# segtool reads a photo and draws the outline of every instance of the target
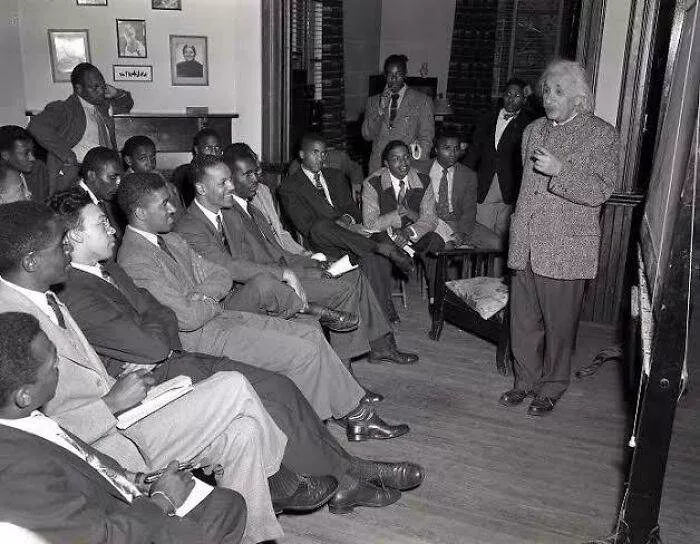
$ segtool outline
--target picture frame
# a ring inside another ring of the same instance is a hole
[[[153,82],[153,65],[113,65],[113,82]]]
[[[49,48],[52,78],[53,82],[69,82],[71,73],[78,64],[91,61],[89,41],[89,31],[86,29],[48,29],[48,34]]]
[[[116,19],[117,49],[119,58],[147,58],[146,21],[139,19]]]
[[[169,35],[169,44],[172,86],[209,86],[208,62],[208,38],[204,36],[178,35]]]
[[[107,6],[108,4],[108,0],[76,0],[76,5],[81,6]]]
[[[153,10],[182,10],[182,0],[151,0],[151,6]]]

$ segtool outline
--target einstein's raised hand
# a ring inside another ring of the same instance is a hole
[[[539,147],[534,150],[532,157],[531,157],[534,163],[535,170],[543,174],[550,176],[556,176],[561,172],[562,164],[559,159],[545,148]]]

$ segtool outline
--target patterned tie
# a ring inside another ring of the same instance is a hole
[[[395,121],[397,114],[399,95],[398,93],[394,93],[391,97],[390,111],[389,120],[389,127],[393,126],[393,122]]]
[[[96,106],[93,109],[93,117],[97,125],[98,131],[98,137],[100,146],[105,147],[112,149],[114,148],[108,131],[106,122],[102,114]]]
[[[51,292],[47,292],[46,295],[47,302],[53,311],[57,319],[58,324],[62,329],[66,329],[66,325],[64,316],[58,303],[56,296]]]
[[[231,253],[230,248],[225,232],[222,220],[221,213],[217,214],[217,223],[216,227],[222,244],[228,253]]]
[[[320,171],[314,174],[314,178],[313,183],[315,187],[324,197],[325,199],[325,192],[323,186],[321,182],[321,175]]]
[[[251,219],[255,225],[258,229],[258,230],[265,240],[271,243],[273,242],[266,234],[264,230],[260,227],[262,223],[263,225],[266,220],[263,215],[261,211],[252,204],[248,202],[248,209]]]
[[[402,205],[404,204],[406,196],[406,184],[405,179],[401,179],[400,181],[399,179],[399,190],[397,198],[397,202]]]
[[[109,283],[114,286],[117,287],[116,283],[111,275],[102,265],[98,263],[98,268],[100,272],[102,278]]]
[[[177,261],[173,255],[168,248],[163,237],[161,235],[157,235],[157,243],[161,250],[162,249],[173,261]]]
[[[449,169],[443,168],[442,176],[440,180],[436,210],[438,217],[444,220],[450,213],[449,205],[448,180],[447,174]]]

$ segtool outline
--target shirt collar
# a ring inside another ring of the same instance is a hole
[[[306,168],[305,166],[301,165],[302,170],[309,179],[309,180],[313,181],[315,177],[315,174]],[[323,179],[323,175],[321,171],[319,171],[320,177],[322,179]]]
[[[245,212],[249,214],[250,213],[248,209],[248,201],[235,194],[232,195],[235,201],[242,207]]]
[[[96,196],[84,181],[83,179],[79,179],[78,184],[88,195],[91,199],[92,201],[95,205],[99,205],[99,200]]]
[[[27,289],[8,281],[1,277],[0,278],[0,283],[1,283],[28,299],[42,311],[55,323],[57,323],[56,315],[47,302],[47,295],[52,294],[59,304],[62,304],[56,295],[50,290],[43,292]]]
[[[96,106],[88,102],[78,95],[76,94],[84,110],[93,110],[97,107]]]
[[[444,168],[438,161],[439,160],[435,159],[431,168],[429,175],[433,175],[436,174],[441,176]],[[452,167],[447,168],[447,171],[448,175],[452,173],[455,169],[455,165],[450,166]]]
[[[405,94],[407,87],[407,86],[408,85],[404,84],[397,94],[399,95],[399,102],[402,100]],[[385,86],[385,90],[389,88]],[[390,97],[392,93],[390,93]]]
[[[154,245],[158,245],[158,235],[144,231],[140,229],[136,228],[131,225],[128,225],[127,228],[137,233],[145,238]]]
[[[44,423],[48,420],[55,424],[53,421],[38,410],[34,410],[27,416],[21,418],[11,419],[6,419],[0,418],[0,424],[22,430],[31,434],[37,434],[34,430],[37,426]]]
[[[104,279],[102,275],[102,267],[99,263],[94,265],[83,264],[81,263],[71,262],[71,266],[76,269],[80,270],[93,275],[101,279]]]
[[[205,216],[212,224],[212,225],[218,229],[217,218],[220,217],[221,212],[215,213],[211,211],[201,204],[196,197],[194,201],[196,206],[200,209]]]
[[[402,180],[401,181],[398,177],[397,179],[389,170],[389,175],[393,186],[395,187],[399,187]],[[408,185],[408,176],[406,176],[403,180],[404,184]]]

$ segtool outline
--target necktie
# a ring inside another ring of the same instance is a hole
[[[47,291],[46,296],[47,302],[53,311],[57,319],[58,324],[61,328],[66,329],[66,325],[64,316],[58,303],[57,299],[53,293]]]
[[[98,129],[98,137],[100,146],[105,147],[112,149],[115,147],[112,144],[108,129],[107,128],[106,122],[103,116],[96,106],[93,109],[93,117],[97,125]]]
[[[509,113],[504,111],[503,115],[503,119],[507,121],[508,120],[516,116],[518,114],[516,113]]]
[[[267,235],[265,231],[261,226],[267,222],[267,220],[264,216],[260,210],[250,203],[248,205],[248,209],[251,219],[258,229],[258,230],[268,243],[274,243],[274,241]]]
[[[443,168],[442,177],[441,176],[438,192],[438,199],[436,209],[437,214],[439,218],[444,219],[450,212],[449,206],[448,179],[447,174],[449,169]]]
[[[391,97],[390,111],[389,120],[389,126],[392,126],[397,114],[399,95],[398,93],[394,93]]]
[[[112,285],[116,287],[116,283],[109,272],[105,269],[102,265],[98,264],[98,267],[102,278],[106,281]]]
[[[127,501],[132,502],[134,498],[142,494],[138,489],[125,475],[118,472],[105,464],[95,455],[85,450],[79,443],[66,433],[59,427],[58,435],[62,438],[77,450],[82,458],[95,470],[101,475],[114,487],[122,494]]]
[[[161,250],[162,249],[172,260],[176,261],[175,257],[173,255],[168,248],[163,237],[159,234],[157,237],[157,243]]]
[[[404,179],[400,180],[399,181],[399,190],[398,194],[397,199],[398,204],[404,204],[404,202],[406,194],[406,183]]]
[[[230,248],[225,233],[222,220],[220,213],[217,216],[217,229],[222,245],[225,247],[226,251],[230,253]]]
[[[320,171],[314,174],[314,182],[313,180],[314,185],[319,192],[325,197],[325,192],[320,178],[321,174]]]

